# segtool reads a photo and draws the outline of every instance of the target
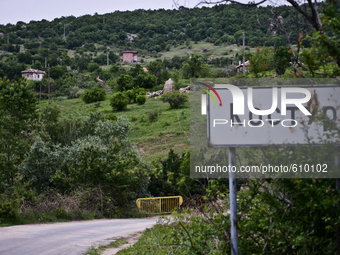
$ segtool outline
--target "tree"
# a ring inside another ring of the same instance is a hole
[[[40,61],[36,60],[32,66],[30,66],[34,69],[42,70],[43,67]]]
[[[142,72],[135,78],[133,82],[135,88],[136,87],[145,88],[147,89],[152,88],[156,86],[157,86],[157,77],[153,75],[143,72]]]
[[[170,76],[169,72],[164,68],[162,61],[156,61],[158,60],[150,62],[147,66],[148,71],[149,69],[149,74],[151,74],[157,77],[157,84],[162,84],[171,77]]]
[[[50,77],[51,77],[56,80],[63,76],[66,72],[67,70],[65,66],[62,66],[58,65],[56,66],[52,66],[50,69]]]
[[[193,78],[206,77],[208,76],[210,71],[209,67],[204,61],[203,56],[200,55],[195,53],[191,53],[188,57],[187,61],[184,62],[183,65],[182,69],[183,73],[186,78]]]
[[[88,104],[93,102],[104,101],[106,97],[106,92],[104,89],[97,87],[93,87],[85,91],[82,98],[85,103]]]
[[[88,58],[85,58],[84,57],[80,58],[77,62],[77,65],[79,69],[79,71],[81,71],[86,70],[89,63],[90,62]]]
[[[53,176],[60,165],[58,154],[53,152],[50,148],[46,147],[44,142],[42,141],[40,137],[37,137],[32,145],[28,154],[27,158],[21,166],[19,171],[24,175],[25,179],[30,181],[30,185],[34,188],[37,194],[41,194],[42,192],[47,190],[50,186],[51,182],[50,181],[51,177]]]
[[[116,94],[115,92],[110,100],[110,106],[114,108],[113,109],[117,111],[121,111],[125,109],[129,101],[129,100],[125,94],[121,92],[117,92]]]
[[[121,92],[126,91],[124,90],[129,90],[133,88],[133,78],[129,75],[121,75],[117,80],[117,90]]]
[[[249,67],[249,71],[255,74],[255,75],[258,79],[260,73],[265,71],[269,69],[271,67],[272,55],[272,50],[267,47],[263,47],[262,49],[258,48],[257,48],[255,52],[251,54],[251,56],[249,60],[250,64]]]
[[[11,83],[5,78],[0,80],[0,184],[3,183],[7,187],[13,186],[16,173],[18,172],[18,167],[23,160],[25,154],[29,147],[30,135],[29,136],[30,126],[30,121],[37,117],[36,108],[37,110],[37,100],[36,96],[33,92],[31,85],[31,82],[21,78],[18,82]]]
[[[274,55],[274,63],[276,70],[277,74],[281,75],[285,73],[286,68],[290,66],[293,59],[292,57],[293,57],[291,52],[289,48],[287,47],[280,46],[279,48],[275,50]]]
[[[100,67],[97,63],[89,63],[87,69],[89,72],[93,72],[101,68]]]
[[[324,26],[322,31],[317,30],[312,39],[318,46],[320,54],[326,54],[330,57],[336,61],[339,70],[340,66],[340,27],[339,2],[332,0],[326,0],[326,7],[321,15],[323,22]]]

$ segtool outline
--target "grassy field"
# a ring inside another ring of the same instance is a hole
[[[145,160],[150,161],[159,157],[165,157],[171,148],[177,153],[185,153],[189,148],[189,124],[190,114],[189,103],[182,108],[178,109],[170,109],[169,104],[165,103],[158,99],[151,98],[146,101],[145,105],[129,104],[126,111],[118,112],[113,112],[112,108],[109,103],[111,95],[108,95],[105,101],[101,102],[100,108],[95,108],[95,103],[89,104],[85,104],[81,99],[51,100],[51,106],[57,106],[61,111],[61,117],[85,116],[92,112],[98,111],[104,114],[113,113],[118,117],[122,116],[128,118],[132,124],[132,131],[130,135],[131,140],[142,154]],[[40,102],[40,107],[46,107],[48,103],[47,99]],[[154,116],[152,120],[149,119],[152,114]]]
[[[170,51],[160,52],[161,56],[162,59],[167,58],[169,59],[176,55],[181,56],[185,56],[188,54],[193,53],[197,53],[203,55],[207,55],[212,58],[221,57],[230,57],[228,58],[234,57],[236,53],[240,51],[242,48],[241,46],[237,47],[237,45],[220,45],[216,46],[212,43],[209,43],[201,41],[196,44],[193,42],[190,43],[190,47],[183,45],[173,48],[170,49]],[[144,56],[146,57],[139,56],[139,59],[144,58],[145,62],[150,62],[155,60],[155,58],[148,56]],[[256,49],[254,48],[250,48],[249,47],[250,51],[254,51]],[[202,51],[207,49],[207,52]]]

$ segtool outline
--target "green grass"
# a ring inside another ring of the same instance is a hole
[[[190,42],[190,48],[184,45],[180,45],[176,47],[172,47],[169,51],[160,52],[161,56],[160,58],[162,59],[166,58],[170,59],[176,55],[181,56],[185,56],[191,53],[197,53],[202,55],[206,55],[213,58],[220,57],[228,57],[230,58],[235,56],[235,54],[242,50],[242,46],[226,45],[223,44],[216,46],[212,43],[208,43],[203,41],[201,41],[196,44],[194,42]],[[141,55],[137,57],[140,59],[143,58],[146,62],[150,62],[157,59],[147,55],[144,57]],[[252,48],[247,46],[252,53],[257,48]],[[208,52],[203,52],[204,49],[208,50]]]
[[[176,247],[165,245],[172,242],[164,236],[168,236],[171,231],[171,227],[166,227],[162,225],[156,225],[150,229],[147,229],[139,239],[137,243],[132,246],[128,248],[123,249],[118,252],[117,255],[125,255],[148,254],[160,254],[158,255],[165,254],[163,255],[170,254],[178,254],[174,251]]]
[[[143,154],[143,158],[147,161],[150,161],[159,157],[165,157],[171,148],[177,153],[185,153],[189,148],[190,144],[187,136],[189,136],[190,113],[189,102],[183,108],[175,109],[170,109],[169,104],[163,102],[159,99],[149,98],[144,105],[132,104],[128,105],[127,110],[119,112],[113,112],[109,102],[112,95],[108,95],[105,101],[101,102],[100,108],[94,108],[95,103],[86,104],[80,99],[55,100],[51,100],[51,105],[56,106],[60,109],[62,118],[76,116],[85,116],[92,112],[98,111],[104,114],[113,113],[118,117],[122,116],[128,118],[132,124],[132,131],[130,134],[130,138],[137,148]],[[158,112],[158,116],[151,123],[148,115],[156,111]],[[47,99],[40,102],[40,108],[46,107],[48,103]]]
[[[124,244],[128,243],[125,238],[120,238],[112,242],[108,245],[104,246],[94,247],[87,252],[86,255],[100,255],[103,250],[109,248],[116,248]]]

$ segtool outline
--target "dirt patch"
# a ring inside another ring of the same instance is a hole
[[[141,154],[144,155],[145,153],[145,151],[143,147],[142,147],[138,149]]]

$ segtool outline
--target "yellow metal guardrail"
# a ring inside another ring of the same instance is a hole
[[[155,214],[171,213],[172,211],[181,206],[183,202],[183,198],[180,196],[170,196],[168,197],[162,197],[144,198],[140,198],[136,200],[137,207],[139,208],[139,211],[143,211],[148,212]]]

